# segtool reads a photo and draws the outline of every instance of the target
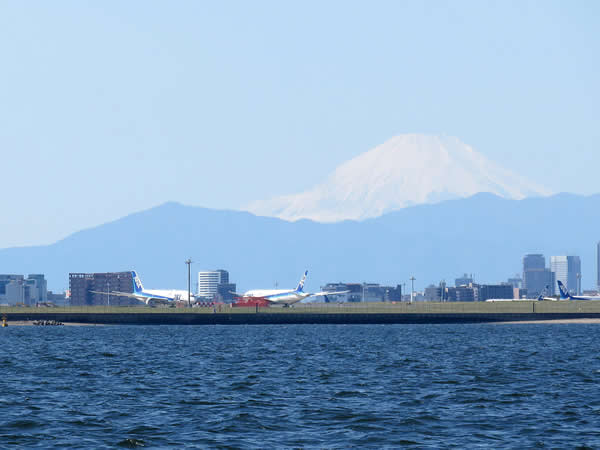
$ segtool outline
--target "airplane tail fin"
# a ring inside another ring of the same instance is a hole
[[[137,275],[136,271],[132,271],[133,287],[134,294],[135,293],[141,293],[143,290],[143,286],[141,281],[138,275]]]
[[[296,292],[302,292],[303,290],[304,285],[308,272],[308,270],[306,270],[296,289]]]
[[[564,299],[571,299],[571,295],[570,294],[564,285],[560,280],[557,280],[558,285],[560,293],[561,298]]]

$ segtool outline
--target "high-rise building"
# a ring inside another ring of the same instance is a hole
[[[545,266],[546,263],[544,255],[540,254],[529,254],[524,256],[523,261],[523,289],[527,289],[527,298],[535,298],[548,290],[553,293],[553,287],[555,283],[553,272]]]
[[[580,295],[581,291],[580,281],[581,279],[581,262],[579,256],[550,256],[550,268],[554,275],[556,281],[561,281],[566,287],[569,292],[576,295]],[[560,294],[557,283],[554,287],[554,294]]]
[[[43,274],[35,274],[29,275],[27,279],[22,275],[2,274],[0,277],[0,304],[7,304],[12,305],[16,304],[33,305],[38,303],[47,301],[47,283]]]
[[[229,274],[227,270],[218,269],[220,270],[206,271],[202,271],[198,272],[198,296],[213,299],[219,292],[219,285],[229,284]]]
[[[35,302],[47,302],[47,281],[43,274],[29,274],[26,283],[30,288],[31,291],[30,296]]]

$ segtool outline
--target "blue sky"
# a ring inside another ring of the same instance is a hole
[[[322,180],[336,166],[397,134],[410,132],[454,135],[499,163],[556,191],[598,193],[600,119],[599,2],[365,1],[290,2],[0,1],[0,138],[3,202],[0,247],[47,243],[81,229],[171,200],[199,206],[234,209],[256,199],[301,191]]]

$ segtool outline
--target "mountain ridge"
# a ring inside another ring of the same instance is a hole
[[[600,221],[600,195],[584,196],[563,194],[547,197],[511,200],[484,193],[465,199],[450,200],[436,204],[415,206],[363,221],[348,221],[324,224],[308,220],[290,222],[275,218],[255,216],[249,213],[188,206],[171,202],[77,233],[48,246],[16,247],[0,250],[0,273],[45,273],[51,290],[68,289],[68,273],[138,270],[147,288],[187,288],[187,271],[184,262],[189,256],[194,260],[193,271],[222,268],[227,269],[240,290],[272,287],[277,281],[280,287],[295,286],[304,269],[310,270],[306,289],[317,290],[326,282],[351,281],[400,285],[413,275],[417,278],[416,289],[444,279],[450,282],[463,272],[474,273],[478,282],[500,282],[521,271],[522,256],[527,253],[542,253],[546,255],[577,254],[582,257],[584,287],[595,285],[595,247],[600,237],[594,225]],[[582,220],[572,223],[561,218],[575,216]]]
[[[519,199],[531,196],[549,195],[550,191],[494,163],[454,136],[429,136],[414,133],[396,136],[366,152],[339,165],[323,182],[304,192],[249,203],[244,209],[259,215],[277,217],[289,220],[306,218],[321,222],[335,222],[347,219],[360,220],[379,216],[388,212],[423,203],[434,203],[455,198],[465,198],[479,192],[490,192],[502,197]]]

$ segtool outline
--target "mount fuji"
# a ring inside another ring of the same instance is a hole
[[[394,137],[386,142],[338,166],[326,181],[302,193],[277,197],[249,204],[244,209],[257,215],[275,217],[290,221],[309,219],[320,222],[335,222],[349,219],[356,220],[378,217],[388,212],[419,204],[429,204],[451,199],[464,198],[483,192],[491,193],[506,199],[517,199],[550,195],[550,191],[494,163],[455,137],[407,134]]]

